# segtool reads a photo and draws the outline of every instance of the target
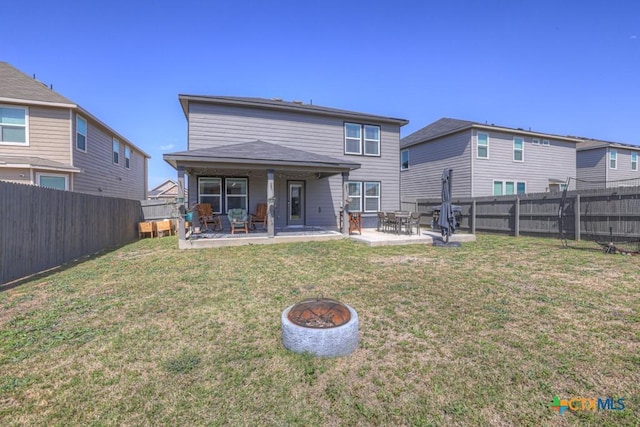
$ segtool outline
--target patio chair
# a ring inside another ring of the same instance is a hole
[[[256,230],[256,224],[261,223],[265,229],[267,226],[267,217],[268,219],[267,210],[267,203],[258,203],[255,211],[251,216],[251,223],[250,225],[252,229]]]
[[[389,229],[393,229],[394,233],[398,233],[400,222],[396,217],[395,213],[393,212],[387,212],[386,214],[388,227]]]
[[[231,226],[231,234],[235,234],[236,228],[239,228],[245,232],[245,234],[248,234],[248,229],[249,219],[246,210],[239,208],[234,209],[229,209],[227,217]]]
[[[207,230],[211,227],[212,231],[222,231],[223,228],[221,220],[218,215],[214,215],[211,204],[203,203],[199,203],[194,208],[198,218],[199,224],[202,229]]]
[[[377,230],[380,231],[386,231],[388,227],[387,216],[385,212],[379,210],[378,215],[378,225]]]
[[[408,228],[408,233],[411,234],[413,233],[413,229],[415,226],[416,230],[416,234],[420,235],[420,227],[421,213],[419,212],[412,212],[410,215],[407,226]]]
[[[349,216],[349,235],[353,232],[358,231],[359,234],[362,234],[361,230],[362,220],[361,214],[360,212],[356,212],[354,213],[350,213]]]

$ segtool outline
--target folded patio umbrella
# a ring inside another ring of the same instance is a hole
[[[448,244],[449,240],[449,237],[455,230],[456,221],[455,216],[451,202],[452,176],[452,169],[444,169],[442,175],[442,201],[438,223],[443,237]]]

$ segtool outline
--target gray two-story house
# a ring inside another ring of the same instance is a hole
[[[147,162],[149,155],[80,106],[5,62],[0,62],[0,180],[105,196],[139,200],[146,199],[147,179]]]
[[[531,193],[562,190],[569,177],[576,177],[576,145],[580,140],[575,138],[448,118],[443,118],[401,139],[401,189],[403,201],[411,202],[418,198],[439,198],[441,194],[441,176],[444,168],[453,170],[453,197],[474,197]]]
[[[640,152],[640,146],[596,140],[585,140],[577,146],[577,189],[590,188],[604,188],[620,186],[640,186],[640,175],[638,159]]]
[[[231,208],[242,208],[251,213],[259,203],[268,203],[274,227],[314,226],[337,229],[344,209],[361,213],[364,225],[372,227],[377,224],[377,212],[381,210],[396,210],[400,207],[399,156],[400,128],[408,122],[401,119],[328,108],[310,104],[272,99],[217,96],[179,95],[179,100],[188,123],[188,151],[165,154],[163,159],[177,169],[179,182],[187,181],[189,207],[198,202],[211,204],[215,213],[224,214]]]

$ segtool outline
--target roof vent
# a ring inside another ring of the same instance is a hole
[[[292,103],[299,105],[303,105],[303,101],[297,100],[293,100]]]
[[[282,102],[284,100],[281,98],[272,98],[272,101]]]

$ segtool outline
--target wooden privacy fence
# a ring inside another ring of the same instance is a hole
[[[169,219],[178,218],[179,214],[179,204],[172,201],[160,200],[144,200],[140,201],[142,212],[142,216],[145,221],[151,221]]]
[[[563,192],[540,193],[516,195],[453,199],[453,204],[461,206],[462,214],[461,228],[471,232],[482,231],[504,233],[515,235],[531,235],[560,237],[560,222],[561,218],[564,237],[577,240],[583,238],[593,240],[606,240],[610,238],[640,239],[640,187],[616,187],[604,189],[568,191],[563,199]],[[441,203],[441,199],[419,199],[414,202],[402,202],[402,208],[408,210],[416,210],[423,213],[423,217],[430,218],[434,207]],[[563,216],[558,215],[563,204]]]
[[[0,182],[0,284],[46,270],[99,251],[131,242],[137,239],[137,224],[141,217],[140,201],[105,197],[57,190],[28,185]]]

